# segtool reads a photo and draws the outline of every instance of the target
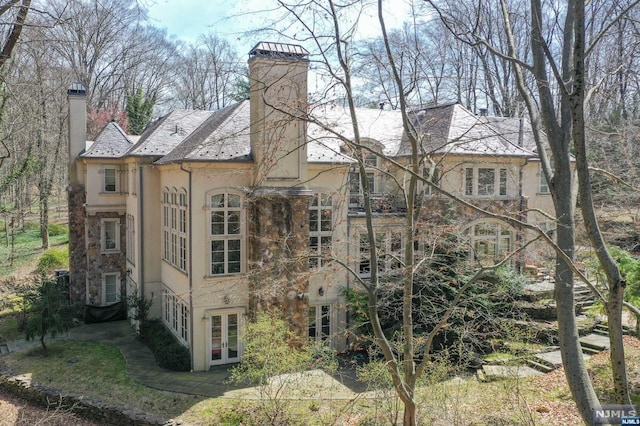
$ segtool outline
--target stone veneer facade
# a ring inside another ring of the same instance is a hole
[[[101,212],[86,217],[86,234],[87,238],[86,245],[86,281],[87,303],[93,305],[100,305],[102,298],[102,273],[119,273],[121,281],[120,296],[123,301],[126,296],[126,288],[124,284],[126,276],[126,225],[124,216],[114,212]],[[120,246],[118,251],[110,252],[103,252],[101,246],[101,219],[119,218]]]
[[[72,303],[85,302],[85,295],[87,264],[85,235],[85,208],[86,198],[84,186],[80,185],[70,185],[67,189],[68,195],[69,248],[70,286],[70,298]]]
[[[309,290],[308,269],[308,246],[309,242],[308,203],[310,195],[291,195],[278,191],[269,194],[254,196],[249,205],[249,240],[250,286],[251,295],[250,314],[273,308],[281,309],[292,329],[300,336],[306,336],[308,325],[308,296]]]

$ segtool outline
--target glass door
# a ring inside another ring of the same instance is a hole
[[[211,316],[210,341],[211,354],[210,365],[216,365],[239,362],[240,360],[240,344],[239,340],[240,334],[240,312],[224,312],[226,313],[214,314]]]

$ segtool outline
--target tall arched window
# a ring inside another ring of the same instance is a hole
[[[236,274],[242,272],[242,242],[241,219],[241,195],[226,193],[217,193],[209,196],[209,214],[210,224],[209,229],[210,251],[210,275],[215,275]]]
[[[499,221],[483,221],[472,224],[466,231],[472,250],[471,257],[484,263],[493,263],[502,259],[512,250],[513,238],[513,232],[510,227]]]

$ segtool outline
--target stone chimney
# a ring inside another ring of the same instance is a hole
[[[308,53],[302,46],[280,43],[260,42],[249,53],[250,100],[251,112],[251,147],[256,167],[256,186],[277,187],[292,187],[306,180],[306,164],[307,160],[306,137],[307,89]]]
[[[77,158],[84,149],[86,142],[86,88],[80,83],[72,83],[68,89],[68,129],[69,133],[68,162],[68,185],[67,189],[68,197],[69,249],[69,266],[70,302],[79,302],[84,300],[87,264],[86,259],[85,230],[85,219],[86,215],[85,206],[86,200],[84,171],[78,164]]]

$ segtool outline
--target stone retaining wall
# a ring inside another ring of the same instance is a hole
[[[163,421],[130,408],[113,406],[104,403],[100,401],[92,400],[58,391],[35,384],[26,376],[13,376],[6,370],[0,372],[0,387],[13,395],[31,403],[50,409],[61,409],[68,410],[85,418],[96,421],[106,425],[133,425],[137,426],[156,425],[172,425],[177,423]]]

